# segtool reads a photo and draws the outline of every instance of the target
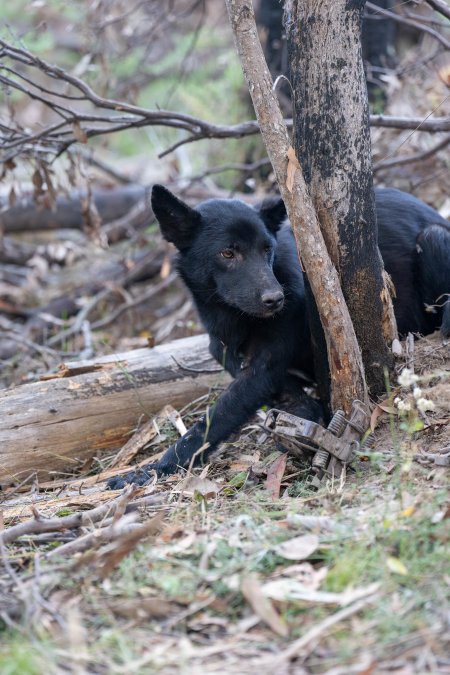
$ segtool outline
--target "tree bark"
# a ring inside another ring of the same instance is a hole
[[[361,356],[352,324],[342,293],[337,272],[330,260],[312,202],[300,167],[290,146],[288,134],[273,88],[272,80],[263,55],[256,28],[251,0],[226,0],[227,7],[237,47],[265,145],[277,178],[278,185],[294,230],[300,257],[311,285],[325,333],[328,357],[333,385],[332,394],[332,409],[343,408],[349,415],[353,399],[359,399],[367,403],[367,392]]]
[[[368,384],[372,395],[380,394],[384,389],[384,369],[392,366],[392,356],[387,344],[397,332],[388,317],[393,315],[389,295],[383,283],[381,259],[378,252],[375,208],[374,203],[367,93],[361,51],[360,33],[364,0],[292,0],[285,3],[285,19],[291,70],[290,76],[294,94],[294,144],[330,256],[339,274],[344,295],[362,354]],[[320,346],[320,337],[315,330],[314,342]]]
[[[212,386],[230,381],[209,354],[207,335],[182,339],[151,349],[141,349],[88,361],[66,364],[58,375],[44,381],[28,384],[0,392],[0,408],[2,412],[2,424],[0,430],[0,484],[6,485],[36,473],[41,477],[69,473],[101,450],[120,448],[128,439],[132,430],[158,412],[168,403],[178,408],[208,392]]]

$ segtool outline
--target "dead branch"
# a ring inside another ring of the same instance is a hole
[[[434,10],[444,16],[450,19],[450,8],[446,1],[447,0],[425,0],[426,3]]]
[[[95,568],[100,578],[106,578],[120,562],[125,557],[146,538],[155,534],[160,531],[164,515],[164,511],[160,511],[156,515],[127,532],[122,532],[119,537],[115,537],[110,543],[108,543],[99,550],[87,555],[87,559],[83,561],[83,557],[77,560],[75,566],[78,568],[91,561],[95,562]]]
[[[446,131],[450,131],[450,118],[446,117],[431,119],[429,114],[422,118],[391,117],[382,115],[370,115],[369,121],[371,127],[380,127],[401,129],[405,130],[410,129],[414,131],[442,132]]]
[[[324,633],[328,632],[331,627],[358,612],[368,604],[374,602],[378,596],[374,591],[375,585],[367,587],[367,596],[359,600],[353,604],[338,611],[328,616],[321,622],[310,629],[302,636],[293,642],[277,656],[267,659],[265,663],[275,669],[282,667],[282,664],[297,657],[305,651],[313,642],[314,646]]]
[[[0,73],[0,82],[7,91],[14,90],[31,99],[38,101],[53,114],[54,120],[34,132],[23,128],[18,121],[3,122],[0,126],[0,145],[3,161],[7,162],[22,153],[48,156],[50,154],[59,155],[77,142],[86,143],[89,138],[133,128],[148,126],[164,126],[185,131],[187,135],[162,153],[160,157],[172,151],[181,145],[203,139],[213,139],[238,138],[259,133],[259,127],[257,121],[249,121],[230,126],[213,124],[192,116],[167,110],[152,110],[100,96],[82,80],[59,67],[53,65],[22,48],[17,48],[4,40],[0,40],[0,59],[4,60]],[[428,120],[388,117],[377,115],[371,117],[371,125],[415,129],[432,132],[450,130],[450,121],[447,117]],[[67,84],[63,90],[53,85],[54,81]],[[41,84],[43,74],[47,84]],[[441,35],[441,41],[448,42]]]
[[[411,19],[386,9],[380,7],[370,2],[366,2],[366,8],[370,10],[376,15],[380,15],[385,16],[399,23],[410,26],[422,32],[429,34],[448,50],[450,49],[450,41],[445,38],[442,34],[424,23]]]
[[[445,138],[428,150],[410,155],[406,155],[391,159],[381,160],[374,165],[373,169],[374,173],[386,169],[396,166],[404,165],[428,159],[447,147],[450,143],[450,135],[447,135]]]
[[[175,408],[167,404],[163,409],[157,418],[145,422],[142,426],[129,440],[123,447],[113,460],[111,464],[110,468],[128,466],[137,453],[159,434],[159,425],[172,414],[176,414]]]
[[[131,516],[123,518],[117,523],[112,524],[107,527],[98,528],[61,545],[47,553],[46,558],[49,559],[57,557],[68,556],[83,552],[93,547],[97,548],[103,544],[109,543],[126,532],[130,532],[141,526],[136,521],[136,514],[129,514]]]
[[[151,288],[148,289],[131,300],[123,304],[113,312],[107,316],[93,323],[92,328],[95,329],[103,328],[112,323],[125,312],[140,305],[159,294],[163,290],[172,284],[177,277],[176,271],[174,272]]]
[[[35,199],[30,194],[17,201],[15,205],[8,208],[4,201],[0,205],[4,208],[0,213],[0,227],[6,233],[14,233],[30,231],[66,228],[81,229],[85,221],[83,210],[83,203],[88,197],[87,192],[79,191],[65,197],[57,197],[54,207],[42,208],[37,208]],[[92,191],[92,198],[96,208],[103,222],[109,223],[127,214],[137,204],[146,200],[146,188],[138,185],[128,185],[111,189],[99,188]]]
[[[126,301],[115,310],[102,319],[95,321],[92,325],[93,330],[105,327],[113,322],[124,313],[132,309],[154,297],[171,284],[176,279],[176,273],[174,272],[169,276],[131,300]],[[81,332],[83,324],[92,310],[110,294],[114,292],[115,288],[106,288],[97,293],[80,311],[77,315],[73,323],[69,328],[65,329],[48,339],[47,344],[49,346],[59,344],[74,335]]]
[[[141,506],[140,502],[131,503],[134,497],[140,490],[135,486],[130,486],[134,489],[127,489],[117,497],[102,505],[88,511],[81,511],[65,516],[53,518],[43,518],[35,509],[35,518],[25,521],[0,532],[0,546],[9,544],[21,537],[27,535],[69,530],[91,525],[115,514],[118,509],[124,508],[124,514]],[[160,493],[146,498],[146,505],[154,505],[163,503],[166,493]]]
[[[0,392],[0,405],[3,417],[0,433],[0,482],[7,485],[20,480],[33,472],[42,477],[62,477],[103,449],[121,448],[141,418],[147,419],[158,413],[169,401],[177,409],[201,395],[208,393],[212,386],[230,381],[225,374],[214,372],[189,372],[179,367],[173,357],[190,367],[209,369],[215,363],[209,353],[207,335],[179,340],[149,349],[138,349],[89,361],[79,361],[65,366],[52,378]]]

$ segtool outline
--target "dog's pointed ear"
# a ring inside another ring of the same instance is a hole
[[[283,200],[279,197],[269,197],[262,202],[258,208],[260,214],[268,230],[274,234],[278,231],[282,223],[287,217],[287,212]]]
[[[192,242],[192,238],[200,223],[201,216],[193,209],[179,199],[162,185],[154,185],[152,190],[151,201],[152,209],[159,223],[161,231],[165,239],[171,242],[181,251],[187,249]]]

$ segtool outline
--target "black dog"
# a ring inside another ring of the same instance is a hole
[[[148,471],[154,469],[160,474],[174,473],[178,467],[187,467],[201,448],[198,459],[205,460],[209,453],[236,431],[264,404],[270,404],[284,395],[294,391],[297,399],[296,415],[317,421],[322,418],[321,406],[303,392],[293,371],[305,378],[314,378],[311,344],[307,319],[304,280],[291,228],[287,222],[285,208],[281,199],[267,200],[257,209],[236,200],[213,199],[191,208],[161,186],[153,186],[152,206],[164,237],[178,248],[178,271],[192,294],[201,318],[209,334],[211,354],[235,379],[219,398],[214,408],[165,453],[159,463],[149,465],[139,472],[109,480],[109,488],[118,489],[128,482],[143,484],[149,479]],[[443,294],[450,292],[450,225],[433,209],[411,196],[394,189],[381,189],[376,191],[379,244],[386,270],[390,273],[396,288],[394,307],[400,333],[414,332],[431,333],[442,322],[443,335],[450,335],[450,304],[427,312]]]

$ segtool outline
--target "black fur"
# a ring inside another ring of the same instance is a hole
[[[292,373],[300,371],[307,379],[314,376],[303,276],[290,226],[285,222],[286,214],[281,199],[267,200],[257,209],[236,200],[209,200],[192,209],[161,186],[153,186],[152,206],[165,238],[179,248],[178,271],[192,294],[201,318],[209,334],[211,353],[235,378],[210,412],[169,449],[157,464],[147,466],[141,472],[111,479],[108,486],[116,490],[127,482],[142,484],[149,479],[148,471],[155,468],[159,474],[172,473],[179,467],[187,467],[201,447],[209,443],[196,460],[205,460],[211,451],[235,432],[264,404],[270,404],[294,391],[297,398],[296,415],[319,421],[323,413],[320,405],[304,393]],[[430,333],[442,322],[443,334],[450,335],[450,304],[433,312],[426,311],[443,294],[450,292],[450,225],[434,210],[413,197],[394,189],[376,190],[379,244],[385,266],[395,283],[397,295],[394,306],[400,332]]]
[[[443,304],[447,298],[441,296],[450,293],[450,223],[440,216],[438,212],[411,195],[392,188],[375,190],[379,245],[385,268],[390,275],[395,286],[396,294],[393,303],[399,333],[404,336],[409,332],[427,335],[440,326],[444,337],[450,336],[450,302],[439,308],[433,309],[435,304]]]

